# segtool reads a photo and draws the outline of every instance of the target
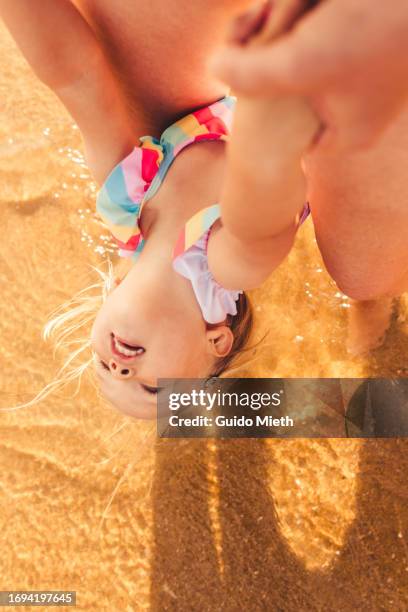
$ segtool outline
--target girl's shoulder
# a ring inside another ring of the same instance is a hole
[[[173,252],[173,260],[175,260],[190,249],[193,245],[202,240],[205,235],[207,243],[210,230],[217,220],[219,220],[221,215],[221,209],[218,203],[198,211],[195,215],[189,219],[180,233]]]
[[[176,271],[190,281],[196,298],[201,310],[203,318],[207,323],[214,324],[224,322],[228,315],[237,315],[236,303],[242,291],[226,289],[216,281],[209,267],[207,250],[208,240],[213,226],[220,218],[220,208],[217,203],[198,212],[187,222],[180,235],[173,252],[173,266]]]
[[[139,146],[134,147],[130,153],[113,168],[97,195],[97,211],[117,242],[122,256],[137,257],[144,245],[140,222],[143,206],[155,195],[163,182],[170,167],[177,156],[184,148],[193,144],[213,140],[226,140],[230,133],[236,98],[229,96],[192,112],[170,125],[159,138],[148,136],[141,137]],[[197,222],[192,220],[188,225],[191,229]],[[213,211],[210,215],[219,214]]]

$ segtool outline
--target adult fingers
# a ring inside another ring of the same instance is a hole
[[[227,45],[212,61],[212,67],[216,75],[238,92],[247,95],[268,95],[280,91],[306,93],[312,90],[316,83],[330,75],[336,68],[336,61],[342,52],[343,34],[337,32],[339,26],[338,6],[330,2],[324,3],[300,18],[289,32],[278,37],[274,42],[257,45],[240,46],[232,44]],[[296,7],[303,5],[294,1],[289,7],[296,15]],[[341,44],[336,40],[340,36]],[[287,16],[288,10],[283,14]]]
[[[233,20],[227,33],[227,43],[232,45],[236,44],[237,45],[246,44],[248,40],[262,28],[269,16],[272,8],[272,3],[270,0],[259,2],[249,10],[235,19]]]

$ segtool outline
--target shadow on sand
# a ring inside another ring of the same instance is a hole
[[[408,439],[368,439],[361,443],[355,519],[347,530],[341,552],[324,571],[308,570],[296,556],[281,533],[273,500],[267,485],[274,464],[264,440],[216,440],[216,468],[220,491],[219,506],[220,527],[222,543],[221,564],[214,542],[209,509],[210,485],[207,476],[209,446],[207,440],[162,440],[158,441],[154,487],[154,550],[151,583],[151,609],[155,611],[259,611],[352,611],[408,610]]]

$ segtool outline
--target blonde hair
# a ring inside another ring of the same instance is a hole
[[[107,268],[106,272],[95,267],[91,267],[99,275],[99,282],[95,282],[81,291],[51,314],[49,319],[44,327],[42,336],[44,341],[52,340],[54,344],[54,356],[58,350],[68,351],[68,356],[57,373],[55,379],[47,385],[31,401],[9,408],[0,408],[0,411],[11,411],[32,406],[43,400],[56,390],[76,381],[77,385],[74,395],[78,393],[83,375],[89,368],[93,361],[89,328],[101,306],[115,286],[126,267],[120,262],[115,271],[111,262],[107,260]],[[248,349],[247,345],[253,329],[253,314],[251,305],[247,295],[243,293],[237,302],[237,316],[228,315],[227,322],[234,336],[232,348],[228,355],[219,359],[216,363],[210,377],[228,376],[239,355],[244,351]],[[83,337],[78,337],[78,332],[84,333]]]
[[[0,411],[13,411],[33,406],[45,399],[52,393],[64,387],[73,382],[77,383],[74,395],[78,394],[83,374],[88,371],[93,359],[89,334],[89,326],[94,319],[96,313],[112,288],[114,279],[112,263],[108,262],[107,273],[93,267],[92,268],[99,276],[100,280],[87,287],[52,313],[43,330],[42,337],[44,341],[52,340],[54,344],[54,357],[58,349],[67,350],[68,356],[52,381],[48,384],[30,401],[13,406],[0,408]],[[87,333],[79,337],[85,329]]]
[[[44,328],[44,339],[54,336],[56,348],[60,346],[66,346],[65,337],[79,329],[95,317],[98,310],[108,295],[128,269],[128,262],[121,260],[114,270],[112,263],[109,260],[107,273],[95,268],[94,269],[100,277],[101,281],[80,292],[77,296],[59,308]],[[253,330],[254,323],[253,312],[248,296],[242,292],[237,303],[237,312],[236,316],[228,315],[226,322],[233,334],[234,339],[231,351],[225,356],[216,361],[215,366],[209,377],[217,377],[228,373],[238,358],[245,350],[249,350],[248,343]],[[86,348],[85,344],[90,347],[90,341],[84,339],[82,347],[77,352]],[[99,295],[86,295],[96,289],[98,290]]]

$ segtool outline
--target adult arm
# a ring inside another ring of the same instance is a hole
[[[406,0],[394,0],[388,3],[381,0],[323,0],[313,10],[303,16],[290,31],[269,44],[259,47],[242,45],[242,40],[235,38],[214,61],[214,68],[217,74],[239,94],[254,96],[275,95],[279,93],[294,93],[313,97],[318,105],[323,120],[329,128],[328,134],[336,137],[342,146],[350,148],[367,147],[378,138],[401,109],[408,96],[408,4]]]

